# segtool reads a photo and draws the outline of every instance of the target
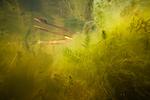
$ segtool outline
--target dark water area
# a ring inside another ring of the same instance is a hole
[[[18,0],[18,1],[25,10],[34,11],[38,11],[36,12],[40,11],[41,7],[41,1],[39,0]]]

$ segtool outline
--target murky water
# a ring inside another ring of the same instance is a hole
[[[150,96],[150,33],[150,14],[149,10],[150,0],[69,0],[0,0],[0,100],[110,100],[149,100]]]

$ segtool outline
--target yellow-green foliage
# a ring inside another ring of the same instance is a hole
[[[94,7],[94,22],[97,28],[92,32],[88,33],[78,33],[73,36],[73,40],[68,43],[60,45],[36,44],[33,43],[28,51],[25,47],[24,42],[19,41],[20,38],[8,40],[2,39],[0,41],[0,100],[148,100],[150,97],[150,30],[150,14],[146,5],[150,4],[149,0],[95,0]],[[15,38],[18,36],[14,36]]]
[[[76,80],[81,80],[86,87],[86,91],[90,91],[89,98],[93,98],[93,100],[118,99],[116,100],[131,100],[135,99],[139,100],[143,99],[145,100],[149,98],[149,91],[148,89],[150,85],[149,75],[150,55],[150,36],[149,32],[150,22],[150,17],[149,13],[146,9],[141,6],[144,1],[142,0],[138,2],[136,1],[119,1],[120,9],[116,5],[114,0],[107,5],[107,2],[104,2],[105,6],[101,9],[102,6],[96,6],[95,11],[95,19],[97,26],[97,31],[90,34],[88,41],[87,36],[82,34],[76,36],[71,46],[70,44],[68,48],[64,49],[64,54],[65,58],[60,58],[60,63],[56,66],[59,66],[57,70],[61,72],[68,73],[74,76]],[[104,12],[99,12],[100,9]],[[61,66],[62,63],[65,66]],[[91,43],[86,43],[89,42]]]

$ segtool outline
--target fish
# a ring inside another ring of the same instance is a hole
[[[73,34],[74,33],[64,27],[60,26],[54,24],[48,23],[47,19],[46,19],[39,17],[35,17],[34,20],[35,21],[42,24],[46,24],[47,25],[61,30],[67,33],[69,33]]]
[[[39,23],[43,23],[48,24],[48,21],[46,19],[39,17],[35,17],[34,20]]]
[[[50,45],[57,44],[63,44],[68,42],[68,40],[72,40],[73,39],[72,36],[67,35],[64,33],[69,33],[74,34],[67,29],[63,27],[55,25],[56,24],[47,23],[49,22],[45,19],[40,17],[36,17],[35,16],[34,21],[40,24],[38,25],[33,25],[35,29],[36,28],[40,30],[54,34],[63,36],[63,39],[50,41],[40,41],[42,40],[38,41],[38,44],[52,44]],[[45,25],[53,27],[62,30],[59,32],[54,32],[52,31],[48,28],[46,28],[42,26],[44,23]]]

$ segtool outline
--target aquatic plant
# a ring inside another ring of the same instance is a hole
[[[35,25],[33,21],[35,17],[40,16],[44,13],[44,15],[50,16],[50,14],[56,14],[57,9],[56,9],[48,14],[46,11],[41,14],[35,10],[31,12],[22,9],[22,7],[16,6],[25,13],[22,17],[18,14],[21,12],[16,12],[11,16],[19,16],[11,18],[5,24],[3,20],[0,26],[1,31],[0,42],[0,100],[110,100],[149,100],[150,96],[150,49],[150,20],[149,6],[147,6],[150,2],[146,0],[95,0],[93,4],[93,19],[89,21],[84,20],[84,23],[78,16],[80,12],[74,14],[77,10],[78,6],[77,2],[69,0],[69,4],[76,4],[75,10],[69,16],[75,15],[75,17],[61,21],[53,19],[52,23],[56,21],[58,25],[62,26],[63,21],[67,22],[68,27],[74,28],[77,25],[77,33],[73,34],[71,40],[65,44],[57,45],[51,44],[62,37],[49,34],[44,31],[38,30],[32,27],[32,24]],[[31,30],[28,38],[29,46],[29,50],[25,48],[24,41],[25,34],[30,28]],[[13,21],[11,25],[21,26],[21,31],[10,29],[6,30],[12,20]],[[59,1],[54,2],[54,0],[48,0],[40,5],[57,4]],[[50,11],[59,7],[55,5],[50,9],[47,5],[40,11],[44,10]],[[10,14],[6,12],[11,12],[9,8],[4,11],[0,10],[0,13],[4,13],[7,17]],[[45,25],[41,24],[49,30],[53,31]],[[6,18],[1,14],[0,19]],[[19,18],[19,24],[15,21]],[[73,8],[67,8],[65,9],[73,10]],[[47,39],[49,43],[45,42]],[[79,7],[83,8],[80,4]],[[8,2],[12,8],[12,5]],[[19,35],[16,31],[20,33]],[[68,4],[64,7],[68,6]],[[80,28],[78,28],[79,24]]]

